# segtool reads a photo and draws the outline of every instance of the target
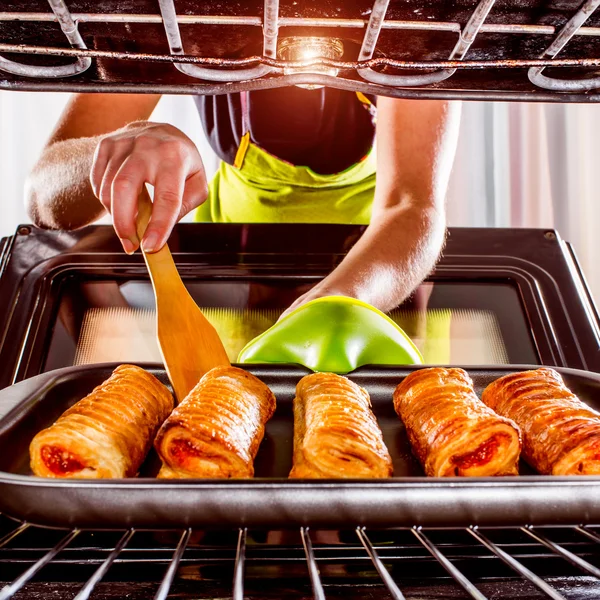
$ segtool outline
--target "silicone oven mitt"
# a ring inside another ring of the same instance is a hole
[[[410,339],[398,325],[383,313],[367,303],[343,296],[330,296],[311,301],[299,307],[246,345],[238,357],[238,363],[293,363],[300,364],[314,371],[330,372],[345,374],[363,365],[387,365],[420,364],[424,361],[419,351]]]

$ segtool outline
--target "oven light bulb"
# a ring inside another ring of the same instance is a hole
[[[279,58],[286,61],[295,62],[299,62],[312,60],[320,58],[326,58],[332,60],[338,60],[342,58],[344,50],[342,40],[335,38],[303,37],[296,36],[282,39],[280,45],[278,52]],[[338,73],[338,68],[321,65],[312,65],[308,66],[304,66],[284,67],[284,75],[303,73],[325,74],[335,77]],[[297,86],[307,89],[317,89],[324,86],[311,84],[300,84]]]
[[[308,60],[320,57],[319,56],[319,46],[314,45],[301,49],[301,56],[302,60]]]

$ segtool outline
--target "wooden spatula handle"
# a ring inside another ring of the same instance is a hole
[[[184,287],[176,267],[173,257],[167,244],[165,244],[159,251],[152,253],[147,253],[142,250],[143,255],[146,263],[154,286],[164,287],[169,286]],[[139,240],[141,241],[144,235],[151,217],[152,211],[152,201],[144,185],[143,190],[139,196],[138,213],[136,226]]]
[[[136,226],[139,240],[141,241],[144,235],[150,220],[152,212],[152,201],[146,188],[145,184],[138,198],[138,212]]]

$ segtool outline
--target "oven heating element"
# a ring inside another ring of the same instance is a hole
[[[558,56],[573,38],[595,41],[600,35],[600,27],[584,25],[600,4],[600,0],[586,0],[561,27],[544,24],[487,22],[496,0],[480,0],[466,24],[448,21],[385,19],[391,0],[375,0],[368,20],[324,17],[282,17],[278,0],[264,0],[263,16],[177,14],[174,0],[159,0],[160,14],[90,13],[70,13],[66,0],[48,0],[53,12],[0,12],[0,23],[59,23],[69,47],[0,42],[0,52],[15,54],[30,54],[76,58],[76,62],[64,65],[32,65],[0,56],[0,70],[20,78],[4,81],[5,88],[32,89],[34,79],[38,89],[52,89],[51,81],[61,81],[63,89],[80,91],[105,89],[109,85],[91,77],[89,81],[78,80],[90,70],[93,59],[115,59],[120,61],[168,63],[191,79],[190,84],[176,86],[145,81],[147,90],[208,94],[231,92],[247,89],[264,89],[288,85],[323,85],[384,95],[408,97],[424,97],[552,100],[563,101],[579,99],[598,101],[594,91],[600,89],[600,78],[588,69],[600,67],[600,57],[586,55],[568,58]],[[279,30],[283,28],[310,28],[317,36],[319,29],[337,29],[341,39],[346,31],[365,29],[357,60],[333,59],[320,56],[302,60],[285,60],[278,56]],[[219,25],[225,33],[228,27],[248,26],[262,28],[262,54],[235,58],[198,56],[186,52],[180,30],[181,25]],[[109,50],[88,48],[78,30],[78,24],[162,24],[170,54]],[[400,60],[377,51],[380,34],[387,30],[401,32],[445,33],[456,35],[455,45],[446,60]],[[542,54],[532,58],[489,57],[469,60],[467,54],[479,37],[487,34],[546,36],[549,40]],[[497,89],[478,90],[454,89],[448,85],[458,72],[490,69],[515,70],[517,83],[523,73],[533,85],[532,91],[525,92],[522,85],[508,94]],[[548,68],[588,68],[584,76],[555,77],[543,72]],[[114,91],[132,91],[133,87],[125,85],[117,86],[112,82]]]

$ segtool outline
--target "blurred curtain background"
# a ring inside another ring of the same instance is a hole
[[[533,227],[556,228],[562,237],[572,242],[595,297],[600,299],[600,270],[595,267],[596,256],[600,251],[600,235],[596,232],[600,221],[599,182],[596,178],[600,171],[595,160],[600,154],[600,108],[593,105],[494,103],[464,103],[460,140],[448,197],[449,224],[455,226],[498,227]],[[12,92],[1,91],[0,96],[0,236],[11,234],[18,223],[28,221],[23,206],[23,183],[68,98],[67,94]],[[216,171],[217,161],[203,135],[194,104],[190,98],[170,96],[162,99],[152,118],[156,121],[170,122],[182,130],[198,144],[209,177]]]
[[[556,228],[562,237],[573,244],[595,298],[600,299],[600,270],[596,266],[596,257],[600,251],[600,236],[597,231],[600,220],[600,198],[596,157],[600,157],[600,107],[592,105],[515,103],[464,103],[460,139],[448,197],[449,224],[458,226],[521,227]]]

